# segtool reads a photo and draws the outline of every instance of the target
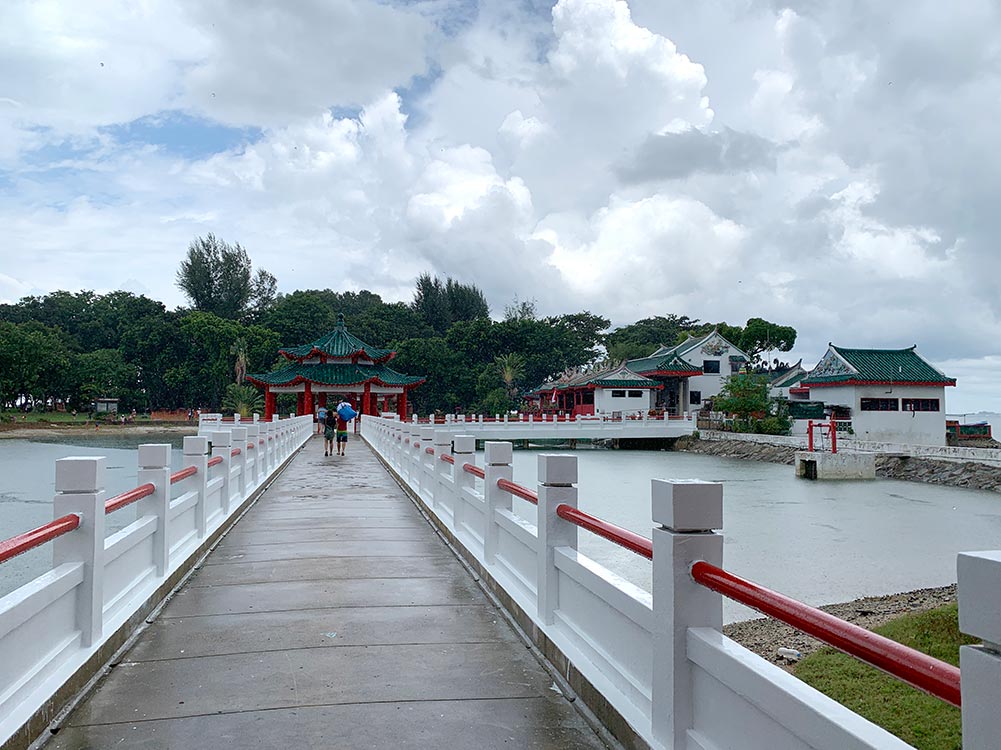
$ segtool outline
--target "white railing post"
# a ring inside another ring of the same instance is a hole
[[[960,646],[962,712],[962,745],[964,750],[992,750],[998,746],[998,739],[1001,735],[1001,714],[998,710],[998,697],[1001,693],[1001,551],[959,553],[957,560],[959,615],[959,628],[961,632],[983,640],[981,645]]]
[[[240,450],[233,463],[238,467],[238,476],[236,489],[237,503],[238,506],[246,497],[249,491],[249,484],[247,474],[247,427],[234,427],[230,430],[233,448],[239,448]]]
[[[220,506],[224,518],[229,517],[232,493],[231,481],[232,475],[232,463],[231,448],[232,438],[230,432],[224,430],[210,433],[211,451],[212,458],[221,457],[220,472],[223,480],[220,490]]]
[[[511,494],[497,487],[497,480],[502,479],[511,480],[513,475],[512,462],[513,453],[511,442],[485,441],[484,474],[485,523],[482,531],[484,543],[484,561],[488,564],[492,564],[495,558],[499,531],[496,519],[496,510],[501,509],[512,510],[512,499]]]
[[[562,504],[577,508],[577,486],[578,476],[576,456],[565,454],[542,454],[538,460],[538,559],[538,616],[545,625],[552,625],[558,597],[558,571],[555,565],[555,548],[565,547],[577,550],[579,528],[557,516],[557,507]]]
[[[247,443],[254,447],[248,451],[248,462],[252,462],[252,470],[248,479],[248,491],[258,486],[263,481],[262,466],[262,453],[259,441],[260,429],[255,419],[254,423],[247,427]]]
[[[138,485],[152,483],[155,487],[155,492],[139,501],[137,511],[138,517],[153,516],[157,517],[157,526],[152,538],[153,552],[153,560],[157,577],[163,577],[169,568],[170,545],[169,522],[169,507],[171,491],[170,478],[171,445],[167,444],[145,444],[138,447]]]
[[[448,432],[441,430],[434,430],[433,441],[434,454],[432,458],[434,467],[434,481],[432,485],[432,493],[431,502],[433,509],[445,503],[445,495],[448,487],[447,480],[449,465],[442,457],[451,454],[451,438]],[[454,522],[454,503],[452,509]]]
[[[187,480],[197,491],[198,497],[195,509],[195,519],[198,538],[201,539],[205,537],[207,529],[207,492],[208,470],[208,438],[203,436],[186,436],[183,440],[183,466],[188,467],[194,467],[198,470],[194,477]]]
[[[420,461],[419,456],[420,444],[420,427],[416,422],[416,414],[414,420],[410,425],[408,434],[409,442],[406,446],[407,450],[406,454],[407,464],[408,479],[411,486],[420,484]]]
[[[81,645],[88,648],[103,636],[103,586],[105,531],[105,457],[70,457],[56,460],[53,519],[73,513],[81,517],[78,529],[53,540],[53,568],[68,563],[82,563],[83,579],[78,589],[76,600],[77,625],[81,632]]]
[[[425,452],[427,448],[431,447],[434,439],[434,426],[421,426],[420,433],[420,445],[416,457],[419,469],[419,488],[418,493],[427,500],[433,503],[434,483],[433,463],[434,457]]]
[[[456,435],[452,441],[452,453],[454,461],[453,473],[455,497],[453,511],[453,524],[455,533],[461,538],[465,521],[466,490],[473,491],[475,480],[473,475],[463,470],[463,465],[467,463],[475,463],[475,437],[468,435]]]
[[[652,588],[654,617],[653,648],[652,728],[653,736],[667,747],[688,747],[687,732],[693,725],[693,692],[691,664],[687,656],[687,631],[698,626],[722,630],[722,596],[696,583],[689,572],[693,563],[701,560],[718,566],[722,564],[723,535],[712,530],[722,528],[722,484],[697,481],[652,480],[653,556]]]

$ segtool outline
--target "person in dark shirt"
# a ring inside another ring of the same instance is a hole
[[[336,413],[332,410],[328,410],[324,419],[324,456],[334,455],[334,439],[338,421]]]

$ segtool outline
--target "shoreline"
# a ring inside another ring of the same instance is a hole
[[[27,423],[15,425],[4,425],[0,432],[0,440],[29,439],[43,437],[55,437],[59,436],[105,434],[109,435],[130,434],[137,435],[168,432],[182,434],[197,434],[198,426],[195,422],[181,424],[177,423],[107,424],[97,427],[93,424],[76,423]]]
[[[904,457],[894,455],[878,455],[876,461],[876,477],[933,484],[1001,493],[1001,466],[975,461],[955,461],[932,458]],[[738,440],[704,440],[697,437],[683,437],[676,442],[675,450],[727,458],[793,465],[795,461],[795,455],[801,448],[762,442],[749,442]]]
[[[865,597],[847,602],[820,606],[818,609],[870,630],[883,624],[901,615],[920,612],[957,602],[956,583],[941,587],[920,589],[892,594]],[[723,633],[761,657],[791,672],[796,661],[777,655],[778,648],[789,648],[800,652],[805,657],[825,647],[821,642],[779,621],[766,617],[724,625]]]

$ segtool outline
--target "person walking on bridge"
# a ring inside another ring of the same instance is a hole
[[[325,410],[323,423],[324,437],[324,457],[334,455],[334,444],[335,432],[337,428],[338,420],[336,413],[332,410]]]
[[[317,434],[323,432],[325,426],[325,422],[328,410],[325,406],[320,406],[317,410]]]
[[[349,401],[345,400],[337,405],[336,422],[336,437],[337,455],[344,456],[348,437],[348,420],[341,414],[349,414],[354,411]]]

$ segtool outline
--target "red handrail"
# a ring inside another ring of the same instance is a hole
[[[535,505],[538,505],[538,493],[504,478],[497,479],[497,487],[525,500]]]
[[[249,449],[255,449],[255,444],[251,442],[248,442],[247,447]]]
[[[696,582],[791,626],[839,650],[873,666],[917,688],[956,706],[961,706],[960,669],[889,639],[732,574],[707,562],[699,561],[692,566],[691,575]]]
[[[436,450],[432,447],[429,447],[425,448],[425,453],[430,455],[434,455],[435,451]]]
[[[26,552],[73,530],[79,527],[81,520],[79,515],[71,513],[30,531],[15,536],[0,542],[0,563]]]
[[[415,449],[419,449],[421,444],[417,441],[416,440],[413,444],[413,446]]]
[[[455,461],[454,457],[449,454],[443,454],[439,456],[440,460],[441,460],[453,465],[454,465]]]
[[[174,484],[194,475],[197,474],[197,466],[189,466],[171,475],[169,483]]]
[[[652,541],[634,532],[601,519],[565,504],[559,504],[556,511],[559,517],[649,559],[653,558],[653,548]]]
[[[463,471],[464,471],[480,478],[484,478],[485,474],[483,469],[471,463],[465,463],[462,467]]]
[[[224,458],[221,456],[216,456],[208,460],[207,466],[211,467],[217,465],[223,462]]]
[[[105,504],[105,513],[109,514],[141,499],[152,495],[156,490],[155,485],[151,483],[146,483],[131,490],[108,499]]]
[[[231,457],[233,457],[237,456],[241,454],[241,449],[237,447],[238,448],[233,448],[231,451]]]

